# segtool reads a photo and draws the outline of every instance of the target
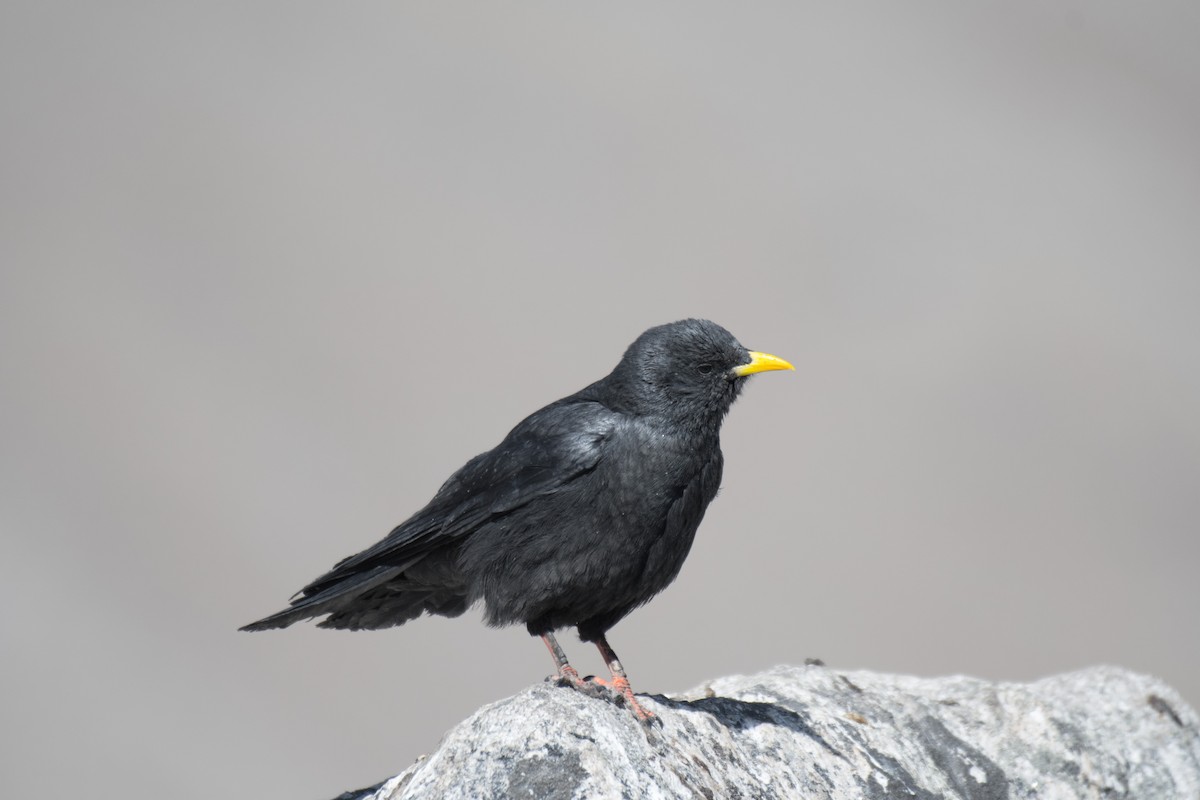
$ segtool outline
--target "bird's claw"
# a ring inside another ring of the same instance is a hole
[[[630,709],[641,724],[648,726],[662,726],[662,721],[658,716],[648,710],[638,702],[636,698],[631,691],[627,693],[615,694],[615,699],[618,705]]]
[[[604,690],[603,697],[619,707],[627,708],[632,711],[640,723],[647,725],[662,725],[661,721],[656,715],[649,711],[638,702],[627,680],[620,677],[608,681],[590,675],[582,680]]]
[[[611,694],[607,688],[594,682],[584,680],[576,688],[584,694],[595,699],[607,701],[611,701]]]
[[[549,676],[545,679],[560,687],[571,688],[587,696],[612,703],[620,707],[630,709],[638,720],[645,725],[662,725],[661,720],[654,714],[646,709],[638,702],[627,681],[619,678],[613,681],[607,681],[590,674],[581,678],[574,669],[569,668],[569,673],[565,670],[555,675]]]
[[[581,679],[573,668],[569,673],[561,673],[546,678],[560,687],[570,688],[595,699],[610,700],[611,695],[606,686],[601,685],[594,681],[592,675]]]

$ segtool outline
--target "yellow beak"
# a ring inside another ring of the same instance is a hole
[[[761,352],[752,351],[748,354],[752,357],[750,362],[733,368],[731,372],[736,377],[742,377],[761,372],[777,370],[792,370],[796,369],[790,363],[776,356]]]

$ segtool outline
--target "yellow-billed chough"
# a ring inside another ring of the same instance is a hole
[[[679,572],[706,509],[720,487],[723,459],[718,438],[722,421],[751,373],[792,368],[784,359],[746,349],[725,329],[709,321],[691,319],[651,328],[638,337],[609,376],[528,416],[498,446],[472,459],[447,480],[430,502],[378,543],[342,561],[300,591],[289,608],[241,628],[250,631],[285,627],[304,619],[323,616],[320,627],[356,630],[398,626],[424,613],[456,617],[478,600],[485,604],[487,623],[494,626],[522,623],[550,649],[561,681],[584,690],[590,687],[569,664],[553,631],[575,625],[582,640],[596,643],[613,676],[609,685],[644,720],[653,717],[637,703],[622,667],[604,635],[614,624],[668,586]]]

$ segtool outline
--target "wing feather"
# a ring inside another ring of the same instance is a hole
[[[514,511],[538,498],[553,493],[595,468],[604,455],[604,444],[616,425],[615,413],[598,403],[570,397],[532,414],[516,426],[497,447],[471,459],[444,483],[429,503],[376,544],[337,563],[330,571],[308,584],[292,599],[292,607],[246,627],[283,627],[299,619],[345,610],[356,598],[402,576],[403,571],[422,561],[430,553],[455,544],[491,519]]]

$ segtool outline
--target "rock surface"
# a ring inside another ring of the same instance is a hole
[[[1095,668],[1024,684],[999,684],[961,677],[922,679],[810,667],[780,667],[758,675],[723,678],[675,698],[652,696],[643,702],[663,724],[644,728],[622,707],[547,683],[485,707],[448,733],[436,751],[386,783],[342,797],[383,800],[515,798],[844,798],[895,799],[970,798],[977,800],[1095,798],[1200,799],[1200,719],[1171,688],[1152,678],[1113,668]]]

